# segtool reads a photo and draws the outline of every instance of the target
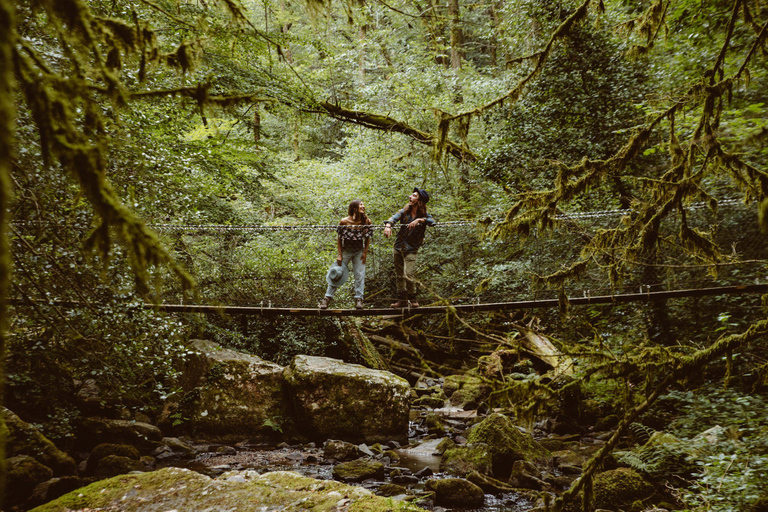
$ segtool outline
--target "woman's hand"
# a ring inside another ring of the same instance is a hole
[[[364,252],[362,255],[361,260],[362,264],[365,265],[366,263],[367,255],[368,254]]]
[[[336,259],[336,262],[338,266],[341,266],[342,264],[343,259],[342,255],[338,255]]]
[[[408,229],[410,230],[416,227],[420,224],[422,219],[418,218],[420,219],[415,219],[411,222],[408,225]]]

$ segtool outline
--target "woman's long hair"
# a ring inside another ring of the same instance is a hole
[[[405,214],[410,214],[411,218],[418,218],[425,217],[427,212],[426,204],[422,200],[420,196],[419,198],[413,206],[414,212],[411,211],[412,206],[411,206],[410,202],[405,205],[404,210]]]
[[[359,207],[362,202],[361,200],[355,199],[349,205],[348,210],[348,214],[352,221],[358,223],[366,224],[371,224],[370,220],[365,213],[360,211]]]

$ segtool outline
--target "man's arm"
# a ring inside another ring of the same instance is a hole
[[[403,208],[393,215],[384,223],[385,225],[384,231],[383,233],[386,238],[390,237],[391,233],[391,226],[395,223],[400,220],[404,212]]]

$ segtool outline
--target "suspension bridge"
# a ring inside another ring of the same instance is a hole
[[[155,277],[160,284],[157,303],[141,305],[145,308],[177,313],[223,313],[235,315],[285,316],[399,316],[443,314],[450,310],[458,312],[483,312],[558,307],[564,301],[557,291],[536,287],[530,277],[550,274],[577,260],[581,240],[601,229],[615,227],[628,210],[608,210],[559,215],[557,226],[545,236],[534,233],[521,242],[486,239],[477,223],[466,221],[441,222],[427,231],[427,238],[420,252],[416,278],[423,284],[422,307],[394,309],[386,306],[394,299],[392,256],[393,239],[384,239],[379,225],[370,246],[366,268],[366,307],[360,310],[352,309],[351,286],[341,287],[331,308],[322,310],[316,307],[325,290],[325,273],[335,258],[336,225],[181,225],[169,223],[149,224],[160,234],[177,259],[187,267],[198,283],[195,297],[186,296],[170,274],[159,271]],[[569,305],[611,304],[660,301],[675,298],[768,293],[766,274],[768,240],[758,230],[754,212],[738,201],[721,201],[717,214],[699,204],[688,207],[688,223],[708,233],[728,259],[719,265],[694,261],[675,241],[676,219],[665,220],[662,226],[664,244],[652,263],[632,263],[618,285],[599,264],[563,291]],[[70,308],[82,307],[82,301],[60,286],[58,296],[35,297],[31,294],[11,299],[11,304],[53,303]]]

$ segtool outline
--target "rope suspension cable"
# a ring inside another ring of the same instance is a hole
[[[163,277],[162,304],[145,307],[186,310],[224,310],[246,314],[288,314],[311,315],[317,308],[307,308],[325,289],[325,274],[336,248],[327,235],[336,231],[338,224],[282,225],[244,224],[240,225],[149,223],[149,227],[173,239],[169,245],[193,272],[198,282],[198,304],[186,304],[183,293],[170,277]],[[441,284],[428,295],[447,298],[437,301],[444,312],[450,308],[492,305],[492,309],[520,309],[528,307],[551,307],[558,303],[554,290],[536,288],[529,277],[557,271],[578,255],[579,246],[572,238],[587,236],[601,221],[633,214],[632,209],[558,213],[555,218],[562,221],[547,239],[534,234],[519,250],[511,251],[514,244],[482,239],[480,223],[470,220],[439,222],[429,230],[432,241],[423,248],[425,254],[416,275],[440,275]],[[764,266],[765,237],[751,236],[744,230],[730,230],[718,220],[717,243],[722,248],[740,244],[739,259],[696,265],[679,258],[686,256],[679,246],[665,252],[654,262],[626,261],[622,282],[608,281],[606,269],[599,263],[577,281],[568,283],[566,293],[570,303],[599,303],[601,297],[610,302],[617,302],[715,294],[756,293],[755,289],[743,286],[745,282],[760,283],[765,273],[754,265]],[[369,249],[366,303],[374,307],[358,312],[332,308],[333,315],[402,314],[381,306],[391,301],[391,260],[383,256],[391,251],[391,242],[378,235],[372,241]],[[476,271],[472,262],[498,249],[506,251],[510,258],[488,274]],[[94,226],[83,224],[29,221],[15,224],[25,229],[70,227],[86,232]],[[639,272],[640,268],[651,266],[670,270],[658,275]],[[484,286],[482,280],[494,274],[501,284],[495,288]],[[502,301],[511,296],[528,296],[536,300],[511,303]],[[75,304],[65,298],[72,294],[63,289],[52,300]],[[744,205],[738,198],[717,201],[720,206]],[[710,225],[708,217],[688,218],[700,227]],[[685,209],[700,210],[710,207],[708,202],[689,204]],[[739,265],[736,271],[720,270],[716,276],[713,269]],[[258,313],[245,313],[253,304],[260,305]],[[454,229],[468,230],[460,236],[451,235]],[[372,225],[373,230],[382,230],[384,225]],[[438,311],[419,308],[424,314]],[[671,291],[685,295],[662,295]],[[675,231],[673,223],[666,228]]]

